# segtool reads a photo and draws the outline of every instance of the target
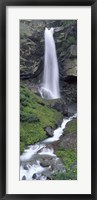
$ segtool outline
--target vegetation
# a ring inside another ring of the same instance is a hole
[[[67,123],[64,133],[66,134],[73,133],[77,131],[77,121],[78,120],[74,119],[73,120]]]
[[[57,156],[61,158],[64,164],[66,171],[67,172],[61,173],[56,173],[53,175],[53,179],[58,180],[76,180],[77,178],[77,168],[76,163],[77,157],[76,150],[72,149],[61,149],[56,152]]]
[[[55,124],[58,119],[62,118],[62,114],[59,112],[51,108],[50,107],[49,103],[41,98],[37,95],[35,94],[27,88],[25,86],[21,85],[20,92],[20,122],[21,120],[20,127],[20,152],[22,153],[26,145],[33,144],[42,140],[46,138],[47,136],[46,137],[45,127],[50,126],[53,128]]]
[[[61,113],[61,109],[64,116],[68,113],[68,108],[67,110],[68,105],[77,102],[76,93],[77,88],[75,82],[73,84],[71,76],[72,77],[76,78],[77,60],[77,20],[20,20],[20,71],[21,81],[23,80],[27,86],[27,87],[23,86],[23,81],[20,88],[20,153],[23,153],[24,149],[26,146],[43,140],[47,137],[45,129],[48,125],[53,128],[58,120],[60,125],[60,119],[64,119]],[[57,103],[49,100],[47,101],[41,98],[33,92],[35,90],[32,88],[33,91],[29,90],[28,87],[31,88],[32,84],[31,79],[35,83],[40,79],[43,68],[44,44],[44,30],[46,26],[47,28],[55,27],[54,36],[56,47],[59,66],[60,78],[60,91],[62,95],[62,99],[64,103],[58,101]],[[70,122],[68,122],[62,136],[62,140],[60,137],[59,145],[60,146],[56,145],[55,149],[55,154],[61,159],[64,164],[66,171],[61,173],[57,171],[53,176],[52,179],[57,180],[77,180],[77,154],[76,145],[77,147],[76,141],[77,123],[76,118]],[[58,108],[60,108],[60,112],[57,112]]]
[[[66,127],[64,131],[64,136],[67,136],[65,137],[69,138],[69,134],[72,134],[72,138],[71,137],[70,141],[68,140],[68,147],[65,147],[64,142],[65,141],[62,141],[62,145],[60,142],[60,147],[56,150],[56,154],[60,159],[61,157],[63,164],[64,162],[64,166],[66,170],[67,171],[62,173],[58,172],[53,175],[53,179],[58,180],[76,180],[77,178],[77,154],[76,145],[77,145],[72,139],[73,139],[73,135],[75,135],[72,133],[76,133],[77,131],[77,120],[75,119],[71,120],[73,121],[68,122]]]

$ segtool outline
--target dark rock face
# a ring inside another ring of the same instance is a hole
[[[55,125],[57,127],[55,128],[61,127],[62,121],[63,120],[58,120]]]
[[[51,108],[55,109],[60,112],[65,116],[66,116],[68,111],[67,108],[66,101],[65,103],[64,99],[61,98],[61,99],[52,100],[51,104],[50,105]]]
[[[21,80],[26,80],[26,84],[31,88],[32,83],[37,84],[35,85],[41,84],[42,80],[43,73],[44,57],[44,34],[45,26],[49,28],[54,27],[54,37],[56,46],[58,61],[59,66],[60,82],[61,95],[66,104],[68,105],[72,103],[76,103],[77,101],[77,21],[75,20],[21,20],[20,23],[20,76]],[[56,104],[55,106],[57,110],[61,110],[60,105]]]

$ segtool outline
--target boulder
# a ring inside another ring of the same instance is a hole
[[[45,130],[48,137],[53,137],[53,131],[52,127],[46,127]]]
[[[28,170],[29,168],[27,164],[26,164],[23,166],[24,170]]]
[[[36,179],[37,177],[38,176],[34,173],[32,177],[32,179]]]
[[[65,102],[64,99],[60,98],[61,99],[58,99],[50,101],[50,107],[57,110],[57,111],[61,112],[64,116],[67,115],[67,107]]]
[[[26,176],[24,175],[22,178],[22,180],[26,180]]]

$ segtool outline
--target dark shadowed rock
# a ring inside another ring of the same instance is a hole
[[[47,180],[52,180],[52,178],[51,177],[47,177]]]
[[[54,109],[55,109],[60,112],[65,116],[66,116],[68,112],[66,103],[65,102],[61,97],[60,99],[52,100],[51,104],[50,102],[50,107]]]
[[[37,177],[37,175],[35,174],[33,174],[32,179],[36,179]]]
[[[39,164],[43,167],[49,167],[50,164],[49,164],[47,160],[41,160],[43,161]]]
[[[29,169],[26,163],[23,167],[25,169],[23,170],[28,170]]]
[[[54,136],[53,135],[53,129],[51,127],[47,127],[45,128],[46,134],[50,137]]]
[[[26,176],[24,175],[22,178],[22,180],[26,180]]]
[[[62,121],[64,121],[60,119],[60,120],[57,121],[55,125],[56,128],[61,127]]]

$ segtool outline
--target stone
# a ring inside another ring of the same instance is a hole
[[[28,170],[29,169],[26,163],[23,167],[25,169],[23,170]]]
[[[62,121],[63,120],[58,120],[55,125],[57,127],[55,128],[61,127]]]
[[[73,59],[66,59],[64,63],[64,77],[71,76],[77,76],[77,59],[75,58]]]
[[[61,98],[62,99],[53,100],[50,105],[51,108],[55,109],[59,112],[61,112],[64,116],[67,115],[67,109],[65,101]]]
[[[53,129],[50,127],[46,127],[45,129],[46,133],[49,137],[53,137]]]
[[[34,173],[32,177],[32,179],[36,179],[37,177],[38,176]]]
[[[71,57],[77,57],[77,45],[71,45],[70,49]]]
[[[22,180],[26,180],[26,176],[24,175],[22,178]]]
[[[47,180],[52,180],[51,177],[47,177]]]
[[[59,32],[64,30],[64,27],[62,26],[58,27],[56,27],[54,28],[54,32]]]

